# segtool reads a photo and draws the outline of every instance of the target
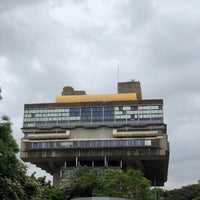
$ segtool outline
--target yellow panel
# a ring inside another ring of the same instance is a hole
[[[73,95],[57,96],[56,99],[56,103],[70,103],[87,102],[100,102],[117,101],[122,101],[137,100],[137,94],[135,93],[125,93],[123,94],[113,94],[95,95]]]

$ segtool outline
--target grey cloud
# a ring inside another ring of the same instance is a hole
[[[41,3],[41,1],[39,0],[28,0],[30,1],[22,0],[5,0],[7,1],[1,0],[0,3],[0,12],[5,12],[10,10],[15,9],[21,6],[30,6],[34,4]]]
[[[122,5],[121,15],[119,15],[119,18],[122,17],[125,26],[124,27],[127,32],[127,34],[136,34],[139,36],[138,34],[144,34],[141,32],[144,32],[146,28],[145,28],[152,19],[156,12],[154,3],[152,1],[142,0],[138,2],[139,1],[133,0],[135,1],[128,1],[123,7]]]
[[[199,31],[200,33],[199,24],[199,14],[194,14],[192,9],[189,8],[185,10],[177,9],[169,14],[165,11],[160,13],[156,15],[154,23],[150,28],[149,35],[147,35],[148,40],[147,47],[147,52],[151,54],[149,54],[149,59],[155,64],[162,64],[164,63],[170,67],[176,65],[176,67],[184,67],[184,64],[188,64],[192,62],[197,62],[199,59],[199,52],[195,50],[199,47]]]

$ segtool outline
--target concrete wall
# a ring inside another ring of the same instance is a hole
[[[129,82],[119,82],[118,85],[118,93],[136,93],[139,100],[143,99],[142,98],[142,94],[140,82],[136,81],[131,81]]]
[[[71,130],[70,131],[70,139],[79,139],[77,140],[86,139],[98,139],[109,138],[113,138],[112,133],[113,131],[114,130],[109,128],[103,127],[96,129],[89,129],[79,128]]]

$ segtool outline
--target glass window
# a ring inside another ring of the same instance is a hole
[[[138,110],[138,106],[131,106],[131,110],[136,111]]]
[[[92,111],[91,107],[84,107],[82,108],[81,109],[81,121],[86,122],[90,122],[91,120],[91,111]]]
[[[145,146],[151,146],[151,140],[145,140]]]
[[[110,121],[114,120],[114,107],[104,107],[104,120],[106,121]]]
[[[80,108],[70,108],[69,111],[69,116],[73,117],[80,116]]]
[[[93,107],[92,110],[92,121],[96,121],[96,122],[104,120],[103,119],[103,108],[101,107]]]
[[[32,148],[38,148],[38,143],[32,143]]]
[[[127,106],[125,106],[124,105],[123,110],[131,110],[131,107]]]

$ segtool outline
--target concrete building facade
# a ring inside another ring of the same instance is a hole
[[[72,168],[80,165],[94,167],[100,167],[105,168],[110,167],[116,169],[126,170],[131,168],[140,170],[144,173],[145,177],[152,181],[152,185],[163,186],[167,179],[169,155],[169,144],[167,138],[167,129],[163,117],[163,99],[142,99],[141,85],[138,81],[118,83],[118,94],[94,95],[88,95],[83,91],[75,91],[71,86],[63,87],[62,96],[56,97],[56,103],[24,104],[24,120],[22,129],[24,136],[21,141],[21,150],[20,155],[22,160],[32,163],[49,173],[53,175],[53,184],[58,187],[63,183],[70,174]]]

